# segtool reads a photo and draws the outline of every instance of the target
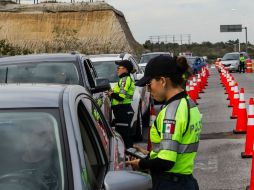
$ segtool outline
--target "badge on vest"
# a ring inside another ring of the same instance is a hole
[[[125,87],[126,81],[122,81],[122,87]]]
[[[169,120],[165,119],[163,122],[163,133],[165,133],[174,134],[175,128],[175,120]]]

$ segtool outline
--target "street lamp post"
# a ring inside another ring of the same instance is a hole
[[[246,53],[248,53],[248,43],[247,30],[247,26],[243,27],[244,30],[245,28],[245,32],[246,42]]]

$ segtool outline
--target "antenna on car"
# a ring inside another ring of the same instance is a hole
[[[120,56],[121,60],[122,58],[122,61],[125,55],[125,53],[121,53]]]

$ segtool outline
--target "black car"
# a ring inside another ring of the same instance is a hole
[[[0,150],[1,154],[0,159],[0,190],[88,190],[137,189],[148,189],[151,185],[151,179],[148,175],[130,171],[123,171],[125,163],[124,145],[120,136],[109,127],[100,109],[87,90],[81,86],[75,85],[56,85],[34,84],[9,84],[5,85],[0,85]]]
[[[91,94],[101,108],[108,122],[111,122],[111,110],[110,101],[108,97],[103,94],[103,91],[110,89],[110,85],[108,79],[99,78],[97,75],[93,66],[89,59],[85,55],[73,53],[67,53],[63,54],[35,54],[29,55],[0,58],[0,83],[44,83],[67,84],[73,84],[80,85],[86,88]]]

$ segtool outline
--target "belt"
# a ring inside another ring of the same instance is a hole
[[[187,179],[191,179],[193,178],[192,174],[186,175],[182,174],[178,174],[165,172],[165,173],[154,176],[155,178],[164,180],[168,180],[172,181],[177,182],[181,180]]]

